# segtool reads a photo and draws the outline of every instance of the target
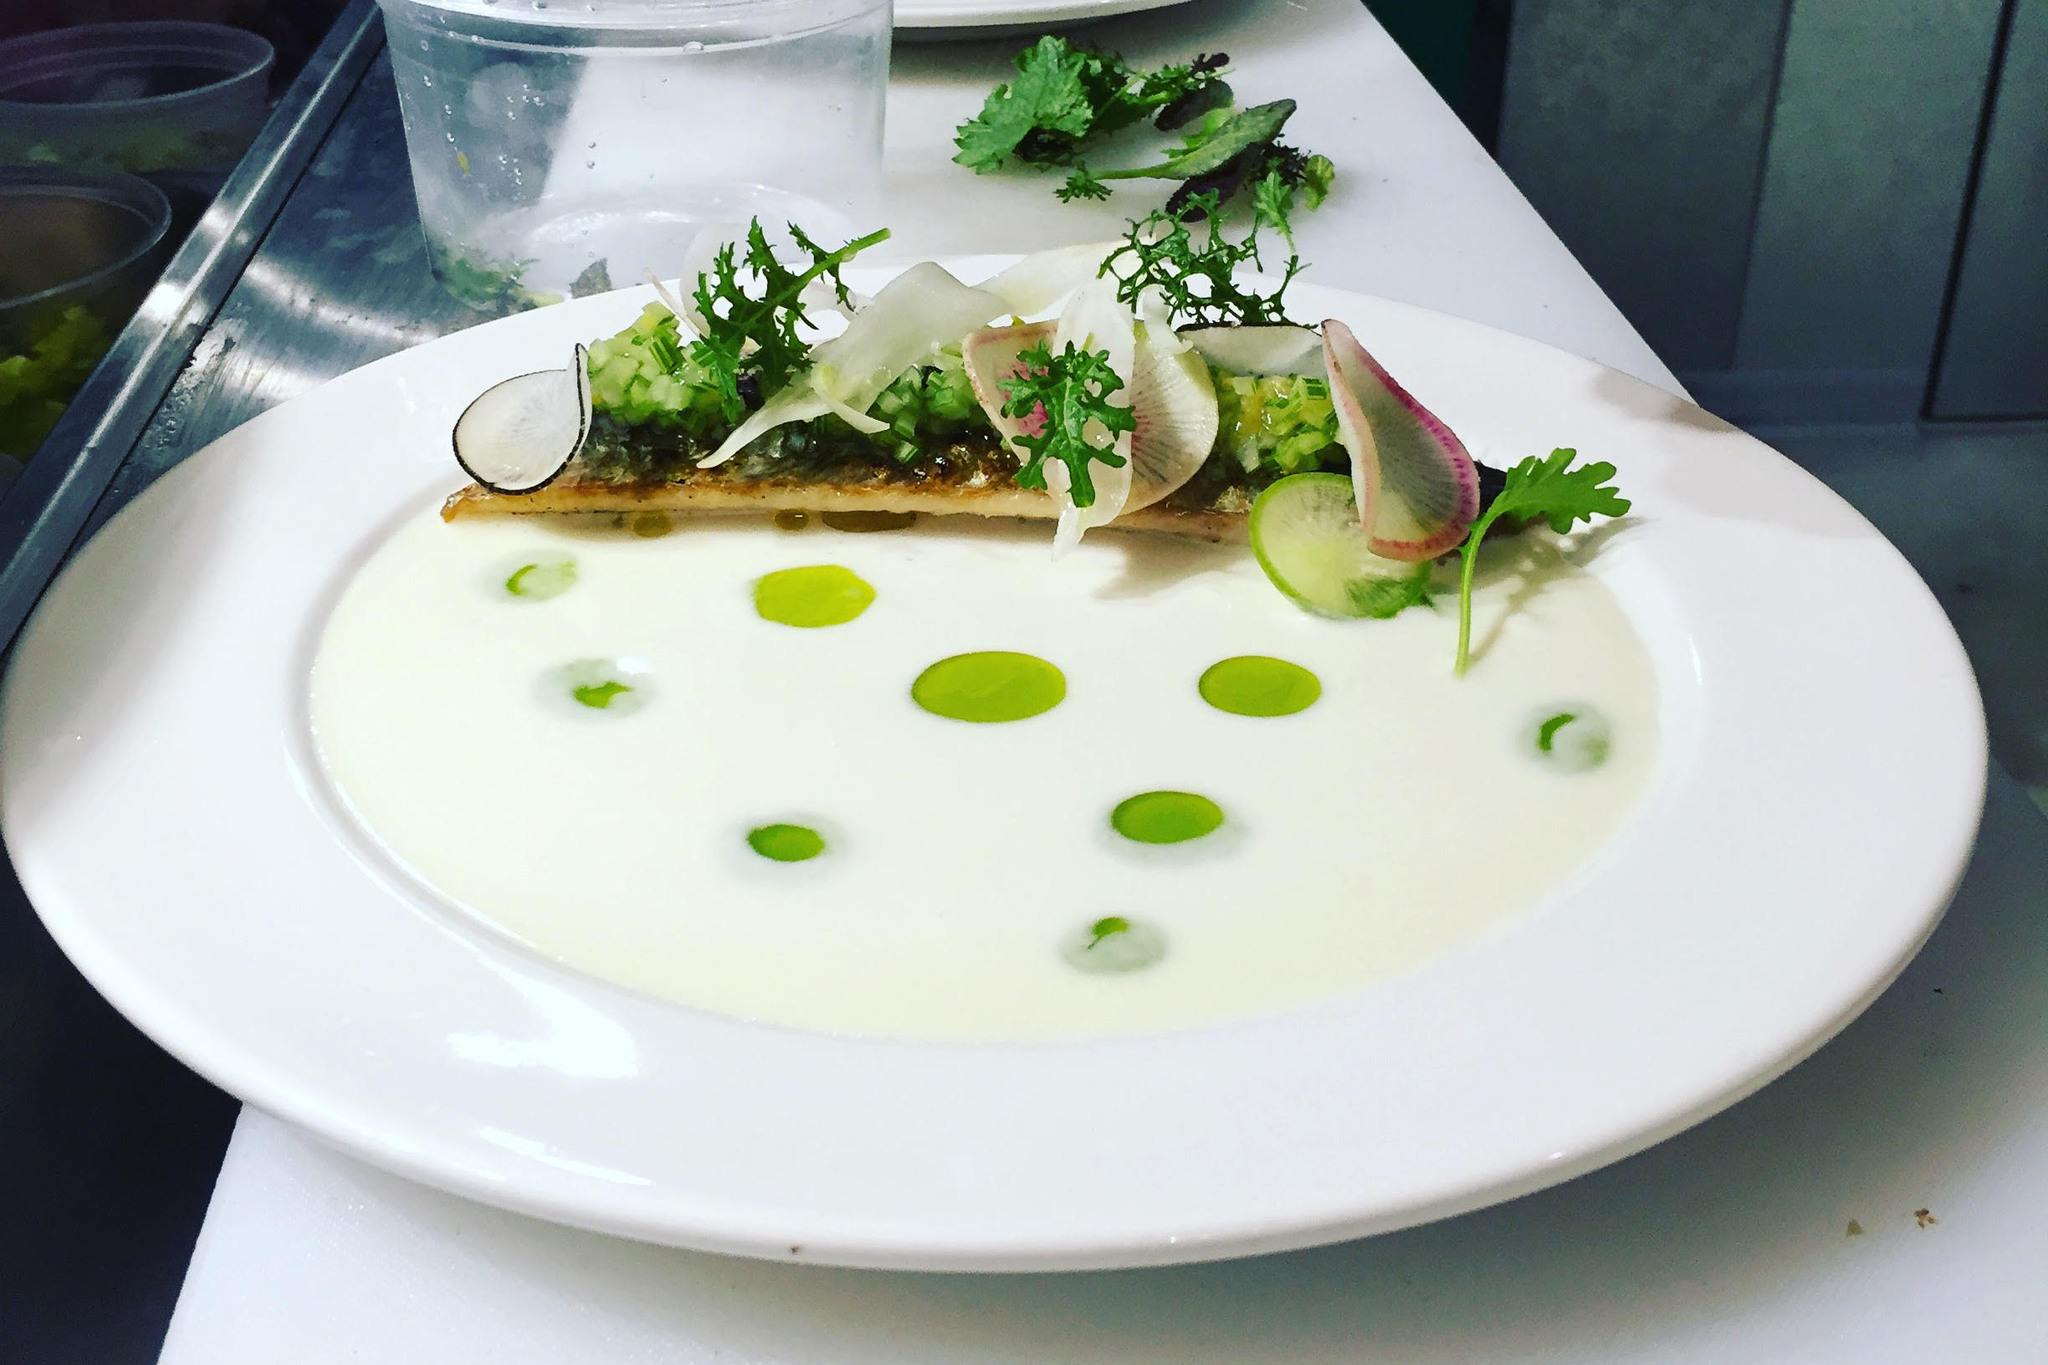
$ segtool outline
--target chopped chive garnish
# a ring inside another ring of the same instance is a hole
[[[1119,916],[1109,916],[1100,919],[1090,926],[1091,939],[1084,951],[1091,951],[1105,939],[1117,934],[1129,932],[1131,926],[1128,920]]]
[[[1553,752],[1553,742],[1558,731],[1575,720],[1576,714],[1569,712],[1561,712],[1550,717],[1541,723],[1537,737],[1537,745],[1540,752],[1547,754]]]
[[[574,686],[571,696],[582,705],[596,709],[608,709],[615,698],[635,690],[629,685],[612,679],[600,683]]]
[[[504,580],[504,588],[510,595],[531,600],[543,600],[559,596],[575,584],[577,573],[574,561],[565,557],[526,563],[515,570]]]

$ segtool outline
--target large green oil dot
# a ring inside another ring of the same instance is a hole
[[[759,616],[770,621],[798,628],[817,628],[845,624],[859,617],[875,599],[875,589],[851,570],[840,565],[814,565],[774,571],[755,582],[754,603]]]
[[[1110,823],[1117,833],[1136,842],[1151,844],[1172,844],[1197,839],[1214,832],[1224,823],[1224,812],[1213,800],[1195,793],[1161,790],[1137,794],[1117,804],[1111,812]]]
[[[817,857],[826,847],[824,837],[816,830],[807,826],[785,823],[776,823],[753,828],[746,837],[749,845],[759,856],[780,862],[798,862]]]
[[[910,688],[913,700],[921,707],[943,717],[975,723],[991,723],[1024,720],[1050,710],[1066,698],[1065,675],[1052,663],[1031,654],[1005,651],[984,651],[951,656],[926,667]]]
[[[1321,685],[1316,675],[1298,664],[1267,656],[1250,655],[1225,658],[1202,673],[1197,689],[1204,700],[1221,710],[1242,716],[1266,718],[1296,714],[1314,704],[1321,696]]]

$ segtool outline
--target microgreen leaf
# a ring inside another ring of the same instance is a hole
[[[841,303],[850,297],[838,274],[841,266],[859,252],[889,237],[883,228],[828,252],[792,222],[787,228],[797,247],[811,258],[808,267],[798,272],[783,265],[775,255],[757,218],[747,232],[743,258],[739,244],[727,243],[716,252],[710,269],[699,276],[691,295],[705,324],[704,335],[689,344],[689,357],[707,371],[728,421],[738,422],[749,406],[742,392],[741,374],[752,376],[757,393],[772,394],[803,364],[810,348],[799,329],[811,325],[801,300],[804,289],[819,278],[827,279]],[[758,294],[749,292],[748,283],[758,286]]]
[[[1290,254],[1281,283],[1268,295],[1237,282],[1236,273],[1242,266],[1261,266],[1256,228],[1236,242],[1225,235],[1213,192],[1194,196],[1186,205],[1154,213],[1133,222],[1122,243],[1104,260],[1099,274],[1116,280],[1118,299],[1135,310],[1149,292],[1166,310],[1177,326],[1285,323],[1284,292],[1302,264]],[[1206,236],[1198,238],[1189,224],[1206,218]]]
[[[1461,549],[1459,628],[1455,672],[1462,676],[1469,666],[1472,590],[1478,550],[1487,531],[1498,519],[1543,520],[1559,535],[1568,532],[1577,521],[1626,515],[1632,505],[1611,482],[1617,470],[1606,461],[1574,466],[1577,451],[1559,447],[1547,457],[1529,457],[1508,471],[1504,488],[1472,525]]]

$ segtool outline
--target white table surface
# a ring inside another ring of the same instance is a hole
[[[465,1202],[375,1171],[252,1109],[242,1114],[161,1359],[174,1365],[325,1365],[329,1362],[649,1363],[1277,1362],[2026,1361],[2048,1358],[2048,1243],[2033,1224],[2048,1164],[2048,830],[2016,784],[1995,773],[1978,859],[1946,924],[1902,980],[1822,1054],[1731,1112],[1628,1162],[1517,1203],[1358,1244],[1213,1266],[1067,1276],[937,1276],[844,1271],[728,1260],[579,1233]],[[1092,29],[1094,39],[1144,61],[1226,49],[1244,99],[1298,98],[1294,138],[1337,159],[1341,188],[1299,233],[1315,279],[1401,298],[1547,340],[1676,390],[1676,382],[1355,0],[1208,0]],[[950,137],[1019,42],[899,49],[890,106],[890,247],[905,254],[1022,249],[1111,235],[1157,188],[1098,207],[1057,205],[1043,179],[975,177],[949,163]]]

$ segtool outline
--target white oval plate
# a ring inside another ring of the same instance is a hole
[[[898,0],[893,13],[896,32],[920,37],[990,37],[1074,24],[1180,4],[1186,0]]]
[[[347,572],[403,510],[456,483],[446,432],[468,398],[495,379],[562,362],[571,343],[622,326],[646,299],[641,290],[570,302],[464,332],[370,365],[248,423],[164,476],[109,523],[55,582],[17,646],[0,708],[0,812],[17,873],[50,930],[85,975],[138,1026],[219,1085],[380,1165],[480,1200],[573,1224],[709,1250],[867,1266],[965,1269],[1114,1267],[1267,1251],[1378,1232],[1491,1203],[1565,1179],[1673,1134],[1765,1083],[1837,1032],[1903,967],[1945,908],[1972,841],[1985,778],[1982,709],[1962,650],[1930,593],[1879,534],[1822,485],[1767,448],[1665,392],[1540,344],[1391,302],[1297,285],[1295,314],[1344,317],[1415,393],[1483,450],[1539,453],[1561,443],[1614,461],[1638,512],[1593,562],[1646,638],[1661,686],[1659,764],[1643,806],[1583,878],[1498,930],[1385,983],[1310,1008],[1198,1030],[1089,1043],[940,1045],[864,1041],[752,1025],[640,996],[546,963],[476,923],[422,905],[333,821],[304,727],[312,640]],[[955,263],[968,279],[997,261]]]

